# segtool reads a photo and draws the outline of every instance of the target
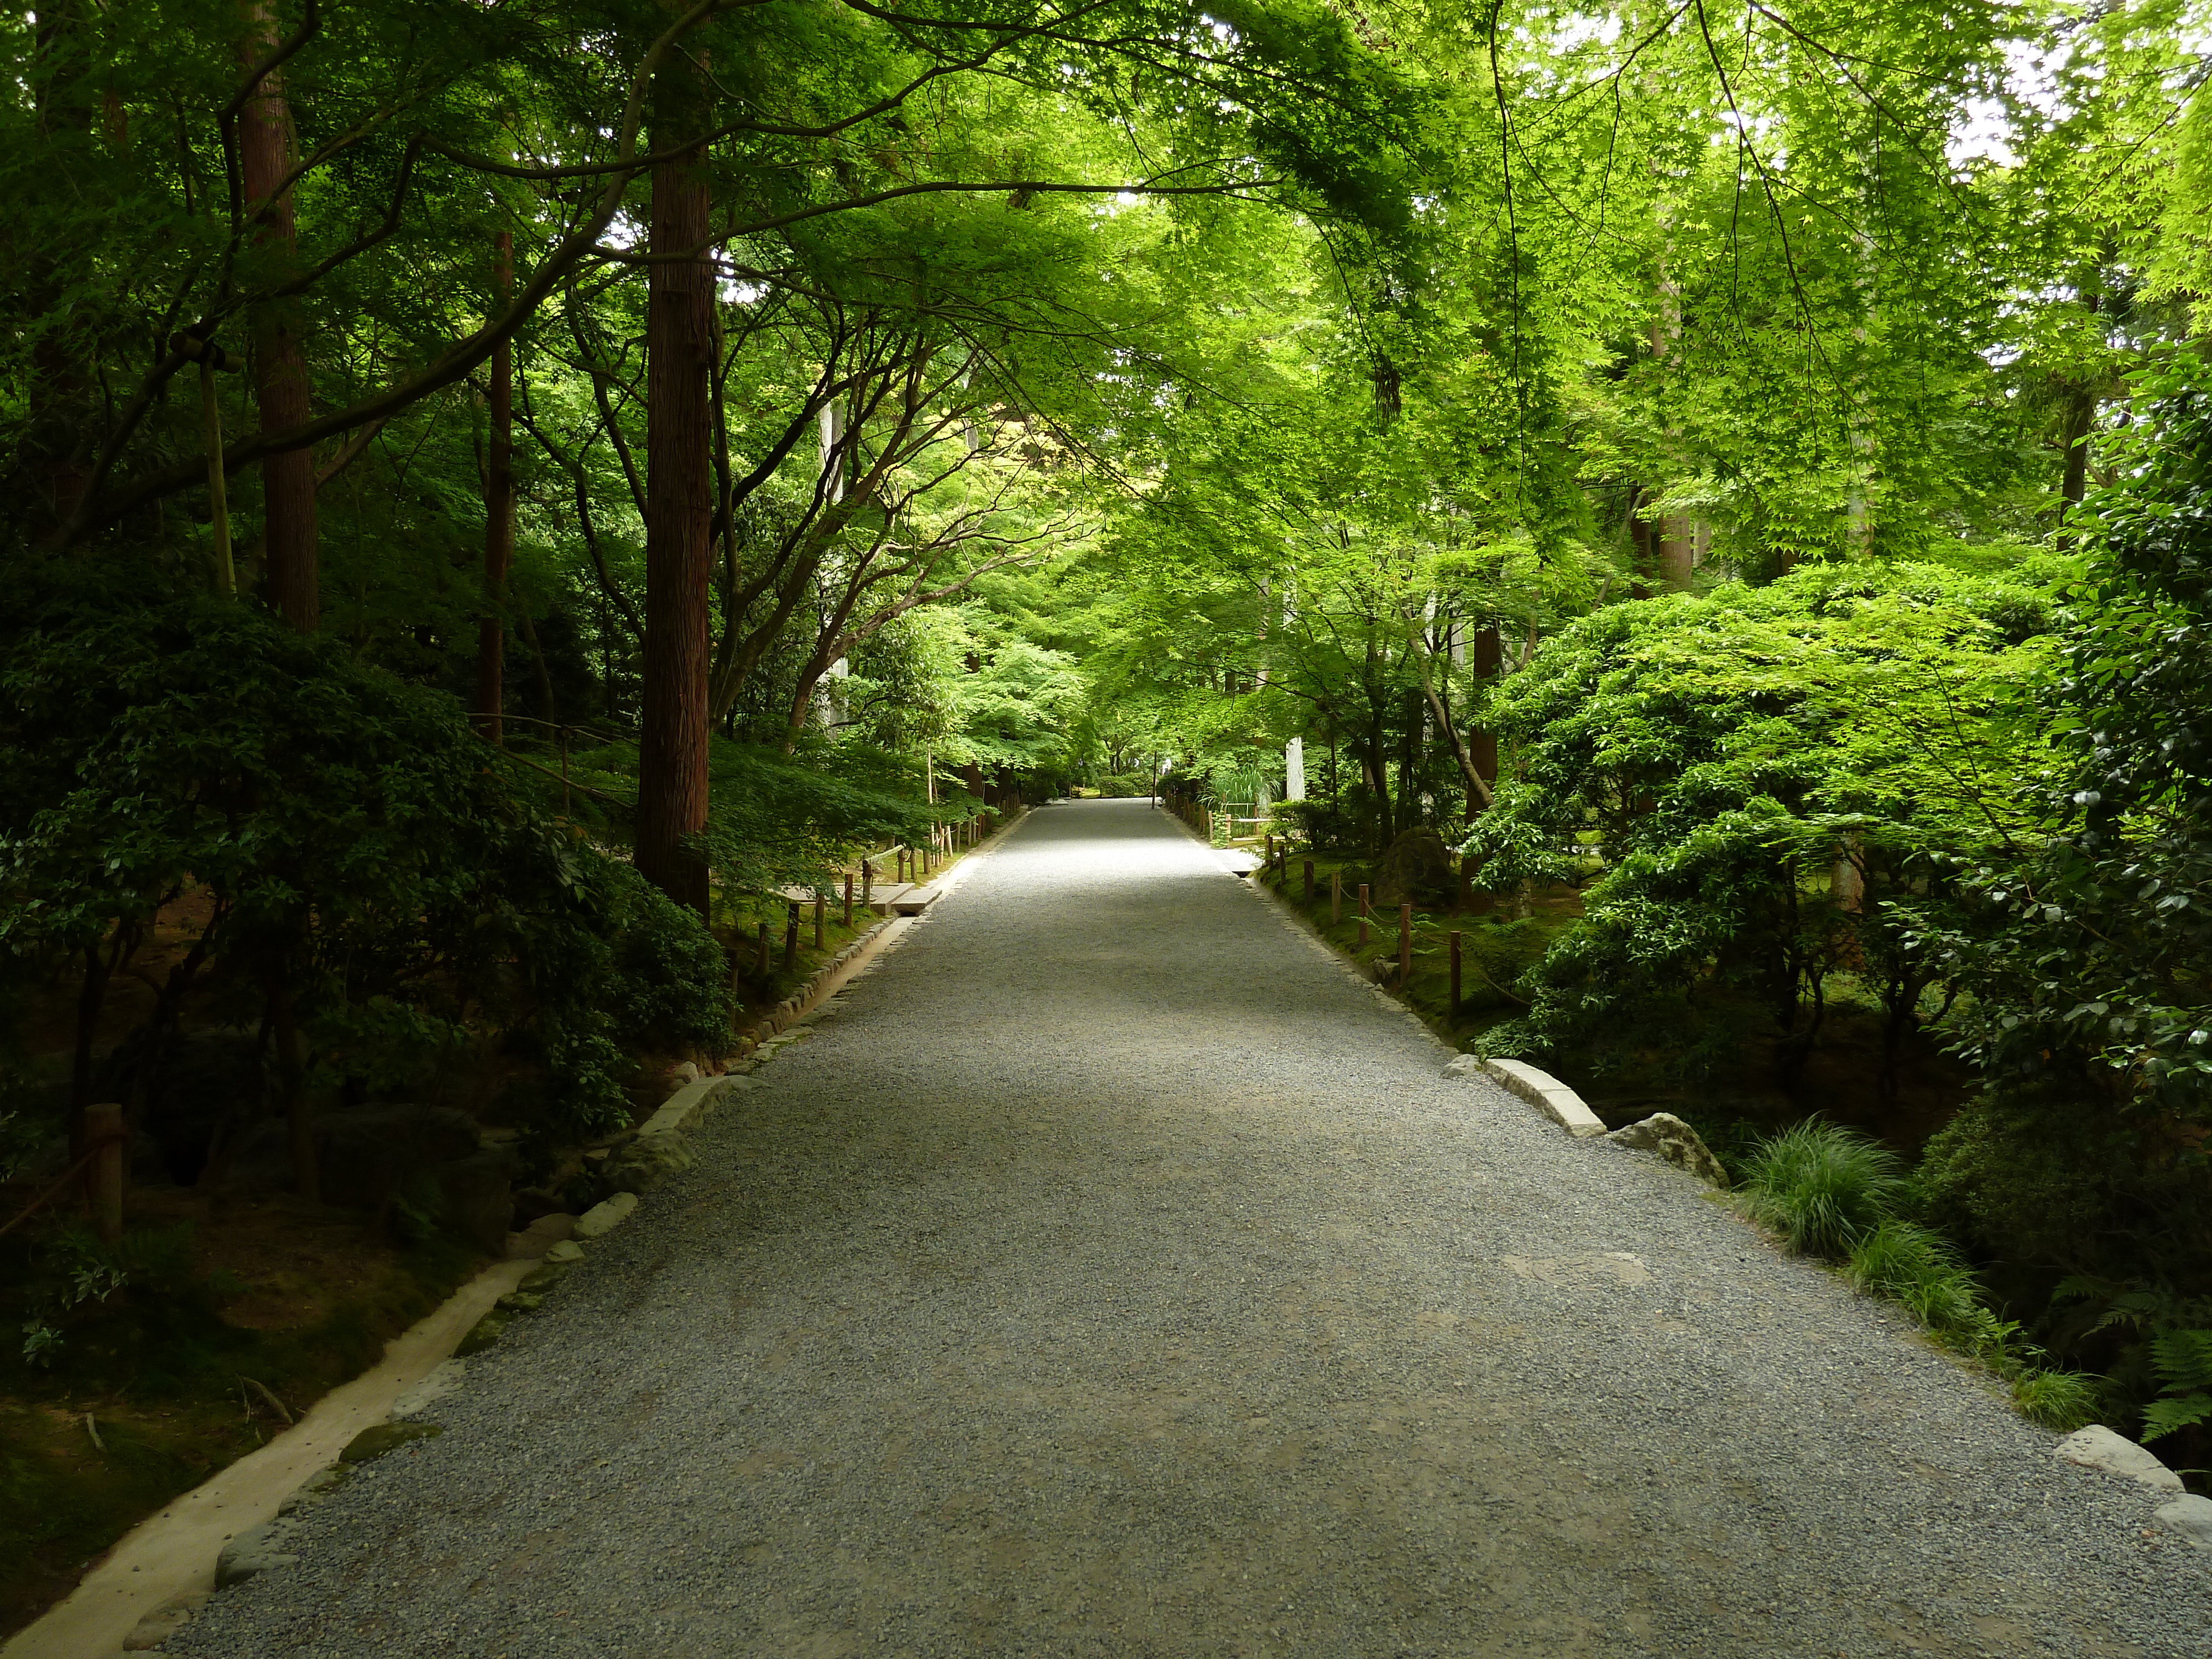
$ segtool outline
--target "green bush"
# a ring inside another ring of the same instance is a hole
[[[626,1044],[719,1048],[728,1038],[727,969],[705,927],[583,836],[541,811],[451,699],[362,665],[331,640],[300,637],[252,605],[148,595],[83,578],[0,594],[0,734],[16,786],[0,799],[0,948],[26,964],[52,964],[101,948],[125,962],[164,908],[189,893],[204,917],[188,966],[232,1019],[259,1003],[297,1016],[296,1089],[404,1087],[416,1060],[468,1043],[505,1044],[546,1064],[546,1097],[580,1126],[620,1121]],[[137,1053],[158,1054],[193,1007],[178,995],[168,1030],[149,1026]]]
[[[1834,1260],[1844,1257],[1862,1237],[1880,1227],[1901,1183],[1899,1159],[1866,1135],[1814,1117],[1762,1141],[1746,1165],[1735,1200],[1753,1219],[1779,1232],[1793,1252]]]

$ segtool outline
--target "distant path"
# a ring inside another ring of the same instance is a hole
[[[827,1659],[843,1655],[1629,1656],[2130,1655],[2196,1659],[2212,1654],[2212,1556],[2143,1535],[2155,1502],[2145,1489],[2053,1462],[2051,1440],[1834,1278],[1774,1255],[1682,1176],[1607,1145],[1573,1144],[1502,1093],[1441,1078],[1441,1051],[1340,971],[1171,822],[1139,800],[1041,809],[701,1139],[702,1167],[659,1192],[441,1406],[445,1437],[389,1457],[316,1515],[302,1565],[224,1594],[167,1649],[193,1655]]]

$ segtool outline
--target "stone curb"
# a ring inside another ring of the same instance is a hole
[[[1576,1139],[1591,1139],[1606,1134],[1606,1126],[1576,1091],[1547,1073],[1519,1060],[1464,1055],[1447,1067],[1447,1075],[1462,1077],[1480,1074],[1501,1084],[1510,1092],[1535,1107]]]

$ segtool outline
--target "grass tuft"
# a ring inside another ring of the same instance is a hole
[[[1814,1117],[1762,1141],[1745,1164],[1736,1200],[1752,1218],[1779,1233],[1794,1252],[1835,1260],[1846,1256],[1860,1239],[1881,1228],[1901,1182],[1902,1167],[1897,1157],[1863,1133]]]
[[[1889,1218],[1858,1239],[1850,1252],[1846,1275],[1857,1289],[1898,1302],[1929,1328],[1942,1335],[1969,1340],[1978,1335],[1984,1316],[1978,1282],[1953,1245],[1940,1235],[1910,1222]]]
[[[2031,1421],[2054,1432],[2070,1433],[2096,1420],[2098,1400],[2097,1379],[2079,1372],[2047,1370],[2028,1370],[2013,1380],[2012,1393],[2016,1408]]]

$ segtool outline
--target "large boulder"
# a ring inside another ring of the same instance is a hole
[[[668,1176],[693,1167],[698,1160],[680,1132],[666,1131],[659,1133],[641,1134],[615,1152],[607,1161],[603,1179],[612,1191],[642,1194]]]
[[[1450,902],[1456,894],[1456,862],[1437,830],[1421,827],[1407,830],[1392,843],[1381,861],[1372,897],[1377,908],[1392,909],[1409,901],[1418,907]]]
[[[328,1202],[349,1207],[375,1208],[413,1178],[458,1160],[468,1160],[478,1154],[478,1128],[469,1115],[451,1108],[412,1104],[392,1104],[325,1113],[317,1119],[316,1128],[323,1198]]]
[[[516,1171],[514,1155],[503,1149],[489,1149],[439,1164],[428,1172],[428,1180],[435,1186],[438,1196],[436,1220],[447,1231],[489,1255],[504,1255],[514,1209],[511,1183]]]

